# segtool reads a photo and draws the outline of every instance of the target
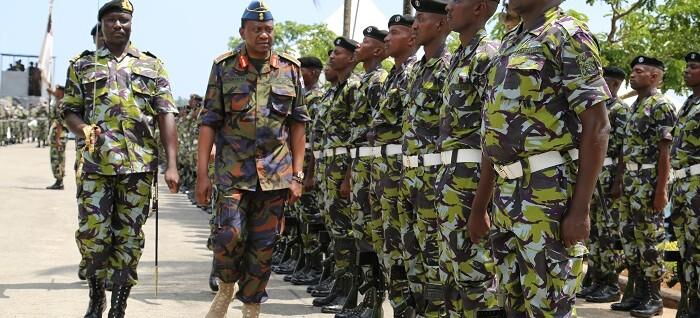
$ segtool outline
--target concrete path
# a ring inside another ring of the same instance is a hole
[[[74,157],[74,145],[71,140],[67,154],[67,174],[65,191],[50,191],[43,188],[53,183],[49,165],[48,147],[40,149],[28,144],[0,148],[0,318],[13,317],[82,317],[87,304],[87,286],[77,279],[78,252],[74,240],[74,232],[77,225],[74,174],[72,168]],[[191,206],[185,196],[169,194],[161,181],[160,198],[159,295],[155,296],[154,261],[154,219],[150,219],[146,226],[147,245],[139,268],[140,284],[133,289],[127,312],[129,317],[203,317],[213,296],[206,285],[212,257],[204,244],[208,235],[208,215]],[[262,317],[332,317],[311,306],[312,299],[305,292],[305,288],[288,285],[274,275],[268,289],[271,299],[263,307]],[[610,312],[607,305],[580,304],[579,317],[605,318],[630,316]],[[234,302],[229,317],[240,317],[240,302]],[[392,317],[391,308],[385,303],[385,317]],[[668,309],[663,317],[674,317],[676,312]]]

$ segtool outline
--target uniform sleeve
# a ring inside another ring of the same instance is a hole
[[[305,123],[311,121],[310,115],[309,115],[305,100],[302,81],[300,72],[299,68],[295,68],[295,76],[296,96],[292,103],[292,109],[291,114],[289,118],[294,121]]]
[[[172,95],[169,81],[167,72],[162,64],[162,62],[158,61],[158,72],[156,80],[156,90],[155,95],[152,101],[153,105],[152,105],[158,114],[170,113],[177,114],[178,112],[177,108],[175,105],[174,99]]]
[[[561,52],[563,90],[569,104],[571,110],[579,114],[592,107],[611,98],[611,94],[604,80],[598,46],[594,38],[587,32],[580,30],[563,42]]]
[[[673,141],[673,130],[676,120],[676,116],[673,105],[667,102],[662,102],[657,105],[654,110],[653,117],[656,124],[658,136],[659,140],[666,141]]]
[[[65,118],[67,112],[73,113],[83,118],[85,108],[82,87],[75,68],[75,64],[71,63],[68,68],[63,101],[58,107],[58,113],[61,118]]]
[[[204,107],[205,111],[201,118],[200,124],[212,127],[212,128],[217,129],[223,125],[225,116],[221,80],[219,74],[219,67],[217,64],[213,64],[209,79],[205,96]]]

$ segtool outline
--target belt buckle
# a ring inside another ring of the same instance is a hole
[[[519,178],[521,176],[516,176],[514,172],[508,166],[494,165],[494,167],[496,171],[502,178],[510,180]]]

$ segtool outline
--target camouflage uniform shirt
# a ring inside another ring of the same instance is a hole
[[[97,141],[94,152],[82,151],[83,165],[83,172],[110,175],[128,174],[155,171],[157,167],[157,143],[154,137],[155,123],[154,117],[159,114],[168,113],[177,113],[171,93],[167,73],[161,61],[150,53],[140,51],[130,43],[122,58],[117,58],[106,48],[99,49],[95,53],[87,51],[79,58],[69,65],[62,114],[73,113],[81,117],[86,123],[99,126],[102,132]]]
[[[406,89],[409,74],[413,66],[416,62],[416,57],[412,56],[401,65],[395,65],[389,73],[382,92],[382,97],[379,103],[377,111],[373,113],[373,118],[370,124],[370,133],[374,142],[374,146],[381,146],[389,144],[400,144],[402,137],[402,123],[404,111],[404,97],[407,93]]]
[[[671,161],[673,169],[683,169],[700,163],[700,96],[691,96],[684,104],[679,114],[679,117],[673,132],[674,137],[672,149]]]
[[[606,107],[608,111],[608,115],[611,126],[611,130],[607,154],[607,157],[611,158],[616,162],[621,154],[625,133],[624,129],[626,124],[629,110],[629,106],[616,97],[614,97],[606,102]]]
[[[378,104],[381,97],[382,89],[389,73],[380,67],[376,69],[368,72],[362,76],[359,87],[355,91],[355,95],[356,105],[351,116],[351,121],[353,126],[352,131],[352,145],[356,147],[367,146],[369,145],[367,137],[370,127],[369,125],[374,113],[378,110]]]
[[[356,105],[356,101],[355,90],[360,86],[360,80],[355,74],[351,74],[349,78],[344,82],[337,85],[335,91],[330,107],[326,112],[324,121],[326,132],[326,141],[325,145],[326,149],[332,149],[336,148],[349,147],[352,133],[352,128],[350,120],[353,110]]]
[[[659,92],[657,93],[633,104],[631,108],[631,113],[625,127],[623,154],[625,163],[651,164],[655,164],[659,157],[659,149],[658,145],[662,140],[673,141],[672,132],[676,117],[672,103],[669,99]]]
[[[321,151],[325,149],[326,139],[326,133],[328,125],[326,123],[326,115],[331,106],[332,101],[338,86],[332,85],[334,86],[327,87],[321,98],[317,101],[318,105],[315,117],[313,117],[312,128],[312,136],[310,139],[313,151]]]

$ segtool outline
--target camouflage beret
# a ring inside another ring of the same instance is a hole
[[[363,30],[363,34],[365,37],[369,37],[375,39],[379,41],[384,42],[384,38],[388,35],[388,31],[378,29],[378,28],[373,26],[369,26]]]
[[[655,58],[651,57],[641,56],[639,56],[634,58],[630,65],[631,65],[632,68],[637,65],[645,65],[655,67],[662,70],[665,70],[665,66],[663,62]]]
[[[606,77],[617,79],[624,80],[628,77],[625,71],[618,67],[610,66],[609,67],[605,67],[603,70],[603,76]]]
[[[359,43],[351,39],[348,39],[344,37],[339,37],[335,39],[334,44],[336,46],[338,46],[348,50],[352,52],[355,52],[359,45]]]
[[[700,53],[696,52],[692,52],[688,54],[687,54],[685,58],[685,61],[688,62],[700,62]]]
[[[409,15],[404,15],[396,14],[389,19],[388,25],[389,29],[392,26],[396,25],[400,25],[409,27],[413,27],[412,26],[415,20],[413,16]]]
[[[439,14],[446,15],[447,13],[446,8],[447,4],[443,1],[433,0],[411,0],[412,5],[417,12],[422,12]]]
[[[308,68],[323,69],[323,65],[320,59],[317,58],[313,56],[307,56],[299,59],[302,68]]]
[[[128,0],[111,0],[103,5],[98,12],[98,21],[100,21],[104,15],[113,12],[123,12],[133,14],[134,9],[132,3]]]
[[[264,2],[265,1],[259,0],[261,1],[252,1],[245,10],[242,17],[242,21],[269,21],[274,20],[273,16],[269,9]]]

